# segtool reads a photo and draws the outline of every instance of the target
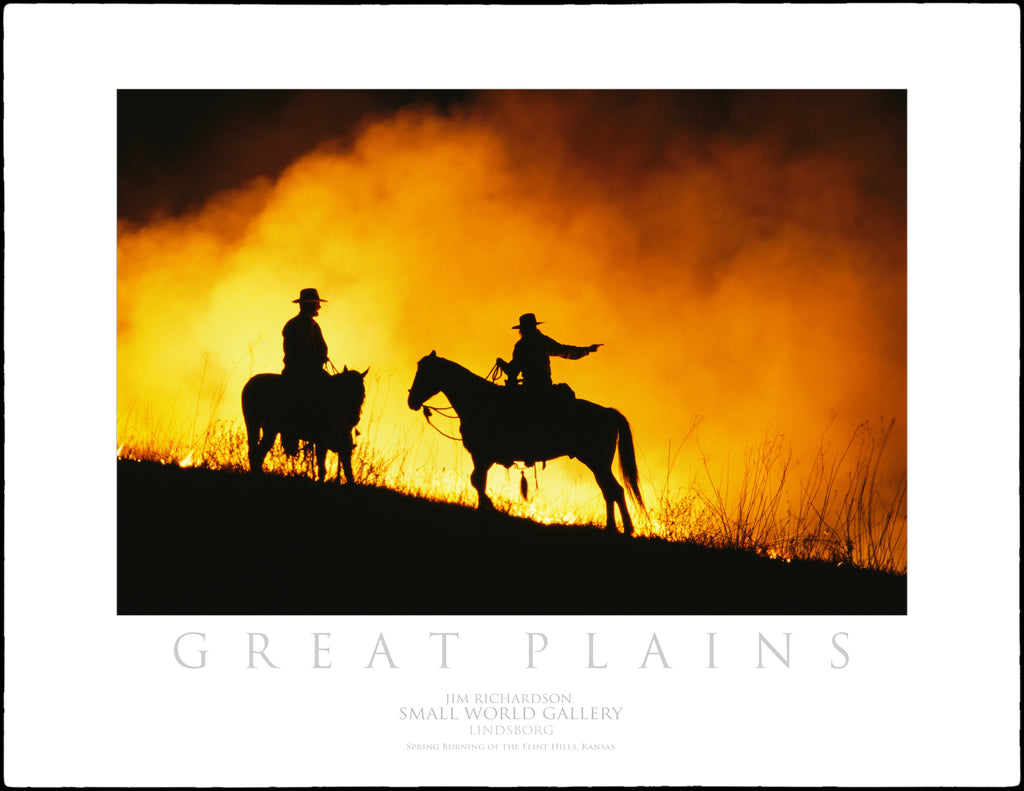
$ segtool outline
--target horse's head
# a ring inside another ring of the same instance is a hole
[[[426,400],[437,394],[440,390],[440,385],[437,374],[437,363],[441,358],[437,357],[436,352],[432,351],[429,355],[424,357],[419,361],[415,378],[409,391],[408,402],[409,409],[419,410]]]
[[[348,369],[346,365],[341,372],[334,374],[331,378],[334,404],[342,411],[338,414],[342,420],[354,425],[358,422],[365,397],[365,385],[364,381],[369,369],[362,372]]]

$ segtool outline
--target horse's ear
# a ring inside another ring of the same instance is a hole
[[[348,371],[347,365],[344,365],[343,368],[343,373]]]
[[[431,354],[428,356],[432,357],[436,357],[436,351],[432,350]]]
[[[369,367],[360,374],[362,378],[365,378],[369,370]]]

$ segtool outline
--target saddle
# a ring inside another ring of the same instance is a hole
[[[508,427],[524,436],[538,439],[555,430],[563,424],[576,397],[575,393],[568,384],[560,383],[549,386],[539,387],[512,386],[507,388],[506,404],[511,421]]]

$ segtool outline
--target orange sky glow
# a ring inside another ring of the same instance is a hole
[[[906,475],[907,371],[906,104],[903,92],[478,92],[442,108],[422,101],[358,112],[355,97],[299,93],[251,126],[230,126],[227,114],[199,130],[188,167],[136,170],[146,209],[118,208],[118,446],[141,439],[187,449],[217,420],[242,428],[239,393],[252,374],[281,371],[281,332],[301,288],[316,287],[325,300],[319,318],[333,364],[369,370],[359,452],[374,451],[410,480],[450,480],[469,493],[470,460],[459,445],[436,434],[404,401],[419,358],[433,351],[485,376],[498,356],[510,358],[519,314],[534,312],[554,339],[573,345],[606,344],[582,361],[552,360],[554,380],[568,382],[580,397],[619,409],[632,423],[645,499],[705,476],[734,480],[745,451],[778,434],[793,450],[795,480],[810,466],[823,443],[834,452],[846,446],[854,427],[867,421],[876,433],[895,420],[879,473],[894,484]],[[527,475],[536,505],[563,514],[601,514],[604,504],[588,470],[563,459]],[[352,108],[337,134],[306,135],[319,101]],[[160,178],[177,188],[192,174],[204,189],[172,207],[160,204]],[[490,473],[491,492],[516,499],[520,476],[496,466]]]

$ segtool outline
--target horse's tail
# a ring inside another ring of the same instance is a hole
[[[628,420],[618,410],[614,410],[618,423],[618,450],[620,470],[628,493],[634,504],[644,512],[645,508],[639,485],[639,479],[633,439],[631,430]]]

